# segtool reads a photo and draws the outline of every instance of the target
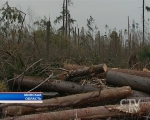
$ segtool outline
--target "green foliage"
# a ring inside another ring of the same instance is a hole
[[[110,35],[110,42],[109,46],[110,44],[109,50],[110,48],[110,54],[114,57],[116,58],[121,55],[120,51],[121,53],[121,49],[122,45],[121,47],[121,41],[119,37],[117,32],[116,31],[112,31],[112,33]]]
[[[138,54],[140,61],[145,62],[150,62],[150,47],[148,46],[146,46],[142,48],[138,53]]]
[[[3,72],[3,76],[0,77],[4,78],[8,78],[7,79],[13,78],[15,69],[13,65],[9,63],[3,63],[5,64],[1,66],[3,67],[1,68]]]
[[[23,61],[21,56],[19,55],[18,55],[14,58],[10,60],[12,61],[7,61],[3,63],[2,63],[1,67],[2,66],[1,70],[2,68],[4,75],[4,77],[8,79],[13,78],[14,74],[14,73],[19,74],[22,72],[23,72],[25,66],[24,61]]]
[[[55,18],[57,19],[54,20],[54,24],[60,23],[60,22],[63,18],[63,16],[61,15]]]
[[[23,71],[25,67],[25,63],[24,63],[22,55],[20,54],[21,55],[17,55],[15,61],[15,73],[16,73],[20,74],[22,71],[22,69]]]
[[[146,6],[146,9],[149,13],[150,11],[150,7]]]
[[[60,25],[60,22],[64,20],[65,23],[66,14],[68,16],[68,20],[67,18],[68,22],[67,24],[70,24],[70,28],[72,24],[73,26],[74,22],[76,22],[76,20],[73,20],[75,19],[71,18],[70,11],[68,10],[66,10],[65,4],[65,0],[63,0],[63,4],[62,11],[59,13],[61,13],[59,17],[58,15],[54,21],[54,25],[55,24],[59,23]],[[63,24],[58,30],[60,32],[62,32],[64,30],[63,26],[64,28]],[[67,0],[68,4],[69,7],[71,4],[74,4],[70,1],[72,0]],[[63,9],[63,7],[64,7],[64,8]],[[63,18],[64,18],[64,19],[63,20]],[[71,28],[71,30],[72,30],[72,29]]]
[[[34,32],[36,36],[36,39],[37,37],[39,41],[46,41],[46,30],[43,30],[39,29],[35,31]]]
[[[8,91],[7,90],[7,86],[5,82],[3,81],[1,81],[0,84],[0,92]]]
[[[116,31],[112,31],[111,35],[110,33],[110,38],[112,39],[116,38],[114,39],[119,39],[118,34]]]
[[[10,7],[7,1],[0,10],[1,15],[0,19],[1,25],[1,31],[4,35],[6,37],[14,36],[11,32],[15,30],[16,31],[17,31],[19,35],[21,32],[21,31],[25,17],[26,14],[19,10],[15,7]]]
[[[40,72],[44,70],[43,69],[41,66],[40,62],[38,63],[33,66],[31,66],[33,67],[29,69],[25,74],[27,76],[36,76],[40,77],[45,76],[45,72]]]
[[[13,23],[17,21],[17,23],[22,23],[23,19],[24,19],[23,16],[22,12],[15,7],[10,7],[7,1],[3,6],[1,10],[0,8],[0,11],[2,15],[1,20],[6,21],[8,21],[9,19],[10,23]]]
[[[38,30],[45,30],[47,25],[47,21],[48,21],[45,15],[43,20],[41,17],[40,20],[35,21],[34,24],[35,25],[37,26]]]
[[[35,35],[38,40],[39,41],[46,42],[46,36],[47,32],[46,29],[47,25],[46,27],[47,23],[47,19],[45,16],[44,19],[41,19],[33,23],[38,27],[38,29],[34,31]],[[56,31],[55,28],[54,29],[51,25],[50,32],[50,44],[54,44],[55,45],[60,46],[60,43],[62,48],[66,48],[68,44],[68,42],[67,42],[65,37],[60,34],[59,35],[59,30]]]

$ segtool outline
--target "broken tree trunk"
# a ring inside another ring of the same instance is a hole
[[[25,107],[29,105],[27,104],[22,104],[25,106],[9,106],[4,109],[3,108],[3,113],[6,113],[4,114],[10,116],[17,115],[21,115],[31,113],[46,111],[47,109],[47,111],[54,107],[55,107],[56,110],[58,107],[62,107],[75,106],[79,104],[80,105],[85,105],[95,103],[99,103],[104,101],[115,100],[113,99],[119,100],[123,98],[125,98],[131,95],[132,92],[130,87],[127,86],[123,87],[117,88],[102,90],[103,91],[98,91],[86,93],[73,95],[63,97],[59,97],[45,100],[44,99],[42,104],[29,104],[34,106],[34,110],[33,107]],[[11,105],[13,105],[12,103]],[[8,112],[5,112],[6,111]]]
[[[51,80],[49,80],[40,86],[39,87],[38,89],[42,90],[53,91],[57,91],[69,93],[83,93],[85,92],[96,91],[100,89],[96,86],[92,86],[91,84],[86,84],[82,85],[72,82],[67,81],[55,80],[49,79]],[[14,84],[18,86],[19,85],[21,87],[32,88],[38,85],[42,82],[44,81],[40,80],[43,78],[39,78],[26,76],[22,79],[24,80],[20,79],[14,79]]]
[[[109,118],[110,117],[119,117],[119,119],[122,115],[123,117],[128,116],[128,118],[131,114],[131,116],[136,115],[144,115],[149,113],[150,103],[150,102],[142,102],[137,105],[138,104],[132,104],[114,105],[102,106],[96,107],[92,107],[79,109],[67,110],[53,112],[45,113],[36,114],[21,116],[10,118],[5,118],[1,120],[40,120],[38,119],[45,120],[65,120],[74,119],[78,117],[78,118],[86,120],[85,119]]]
[[[84,76],[89,75],[93,73],[102,73],[107,71],[107,67],[106,64],[100,64],[98,65],[94,65],[90,67],[86,67],[84,68],[72,71],[70,71],[68,77],[65,79],[67,80],[71,78]]]
[[[110,84],[118,86],[129,86],[133,89],[146,92],[150,93],[150,74],[148,72],[138,71],[132,70],[134,71],[130,70],[124,70],[118,69],[116,70],[109,70],[107,73],[107,75],[106,80],[107,84]]]

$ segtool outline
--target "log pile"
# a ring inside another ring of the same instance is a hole
[[[1,103],[0,107],[3,111],[2,120],[36,120],[40,119],[45,120],[82,120],[105,119],[122,119],[120,118],[133,119],[137,118],[140,119],[144,119],[149,117],[150,105],[150,72],[139,71],[124,69],[115,69],[107,68],[106,64],[93,65],[89,67],[85,66],[80,66],[65,64],[63,68],[60,69],[64,70],[59,74],[51,76],[47,79],[43,78],[37,78],[29,76],[24,76],[23,78],[17,77],[13,79],[13,83],[15,87],[25,88],[29,90],[46,92],[49,93],[56,93],[50,97],[44,98],[43,103],[39,104],[20,103],[2,104]]]

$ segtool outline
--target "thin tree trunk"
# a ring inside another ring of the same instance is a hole
[[[76,34],[76,26],[75,28],[75,35],[74,33],[75,39],[75,47],[77,45]]]
[[[78,46],[79,48],[80,39],[79,28],[78,29]]]
[[[48,21],[47,24],[47,32],[46,45],[46,59],[49,60],[49,48],[50,36],[50,21]]]
[[[145,40],[144,41],[145,37],[145,16],[144,12],[145,8],[145,1],[143,0],[143,41],[142,46],[144,46]]]
[[[65,0],[63,2],[63,30],[62,31],[64,36],[65,26]]]
[[[68,0],[66,0],[66,35],[67,37],[67,33],[68,21]]]
[[[70,30],[70,21],[68,21],[69,33],[68,39],[69,37],[68,42],[68,47],[69,59],[71,56],[70,57],[71,53],[71,43]],[[70,19],[70,16],[68,16],[69,18],[67,19]]]
[[[101,42],[100,38],[101,40],[100,35],[100,31],[98,31],[98,42],[99,46],[98,44],[99,48],[99,55],[101,58],[101,46],[100,48],[101,43],[100,40]]]
[[[131,32],[129,35],[129,55],[131,55]]]

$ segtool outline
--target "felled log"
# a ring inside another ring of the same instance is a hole
[[[107,71],[107,66],[104,64],[96,65],[89,67],[80,66],[76,65],[72,65],[68,64],[70,65],[66,65],[65,64],[64,69],[69,70],[69,72],[64,71],[60,74],[55,76],[52,76],[53,79],[61,80],[72,81],[78,82],[82,80],[83,76],[85,79],[85,77],[89,77],[90,78],[94,76],[95,77],[102,78],[106,78],[106,74],[105,71]]]
[[[147,94],[147,93],[135,90],[132,90],[132,95],[129,97],[150,97],[150,94]]]
[[[33,107],[25,107],[29,105],[27,104],[22,104],[25,106],[9,106],[4,109],[3,108],[3,113],[6,113],[4,114],[9,116],[16,115],[21,115],[30,113],[46,111],[47,109],[47,112],[50,108],[55,107],[61,107],[81,105],[85,105],[95,103],[99,103],[105,101],[113,100],[115,99],[119,100],[123,98],[125,98],[131,95],[131,88],[127,86],[123,87],[117,88],[102,90],[101,92],[99,91],[92,92],[80,94],[72,95],[63,97],[59,97],[45,100],[44,99],[42,104],[29,104],[34,106],[34,110]],[[44,103],[46,107],[44,109]],[[6,111],[8,112],[5,112]]]
[[[132,104],[135,100],[137,104],[139,102],[137,101],[144,102],[150,102],[150,97],[127,97],[126,100],[127,101],[123,103],[129,103],[129,100],[133,100],[132,102]]]
[[[95,86],[89,85],[91,84],[86,84],[82,85],[72,82],[67,81],[55,80],[49,79],[51,80],[49,80],[40,86],[39,87],[40,90],[55,91],[59,91],[69,93],[83,93],[85,92],[96,91],[100,89]],[[19,85],[21,87],[32,88],[36,86],[42,82],[42,80],[41,79],[43,78],[38,78],[34,77],[25,76],[22,81],[22,79],[14,79],[14,81],[13,81],[15,85]]]
[[[53,112],[45,113],[36,114],[21,116],[16,117],[12,118],[4,118],[4,120],[40,120],[38,119],[45,120],[66,120],[78,118],[83,119],[97,119],[113,117],[119,117],[119,119],[122,115],[123,117],[127,116],[139,115],[144,115],[149,113],[150,103],[150,102],[142,102],[137,106],[136,104],[132,104],[114,105],[103,106],[95,107],[84,108],[80,109],[66,110]],[[132,111],[131,109],[132,107]]]
[[[150,94],[140,91],[134,90],[132,89],[131,95],[128,97],[150,97]],[[112,89],[117,87],[113,86],[115,87],[112,87],[108,86],[110,87],[106,86],[102,89],[104,90],[105,89]],[[105,88],[105,87],[106,87],[107,88]]]
[[[75,71],[70,71],[68,77],[65,79],[67,80],[71,78],[84,76],[89,75],[93,73],[102,73],[107,71],[107,67],[106,64],[100,64],[98,65],[94,65],[90,67],[86,67],[81,69],[73,70]]]
[[[43,97],[55,97],[59,95],[59,93],[55,92],[43,92]]]
[[[138,71],[132,70],[124,70],[119,69],[115,70],[110,70],[107,72],[106,83],[118,86],[129,86],[133,89],[146,92],[150,93],[150,76],[149,72]]]
[[[125,98],[131,96],[132,92],[131,88],[128,86],[123,86],[125,87],[115,88],[102,90],[100,96],[98,97],[92,98],[85,101],[81,101],[78,105],[78,106],[89,105],[99,105],[99,104],[101,105],[110,103],[114,103],[119,102],[117,101],[123,98]]]
[[[112,68],[107,68],[110,70],[118,72],[117,71],[119,72],[126,73],[128,74],[137,76],[150,78],[150,76],[149,72],[141,71],[134,70],[126,69]]]

